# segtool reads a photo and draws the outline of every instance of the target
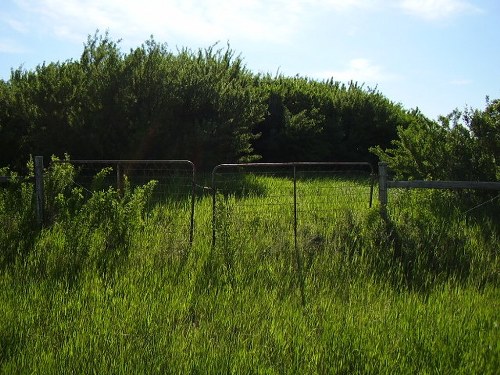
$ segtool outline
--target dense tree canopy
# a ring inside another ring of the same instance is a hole
[[[352,82],[347,85],[331,81],[321,82],[299,77],[288,78],[284,77],[263,77],[259,83],[268,107],[268,115],[256,128],[263,134],[255,143],[257,152],[267,160],[276,161],[347,160],[360,161],[373,160],[373,155],[369,153],[369,147],[376,145],[388,146],[391,140],[395,138],[397,126],[406,126],[408,114],[399,106],[391,102],[376,90],[369,89],[365,90],[363,86]]]
[[[106,36],[90,36],[79,61],[43,64],[32,71],[17,70],[12,72],[10,80],[2,83],[0,92],[2,105],[0,116],[1,150],[0,163],[16,164],[32,153],[44,155],[70,153],[72,157],[97,159],[130,158],[158,159],[181,158],[191,159],[200,165],[209,165],[219,161],[237,160],[252,153],[252,127],[264,118],[265,108],[257,93],[253,75],[244,67],[240,58],[235,56],[231,50],[210,48],[196,53],[183,49],[175,55],[152,39],[124,55],[115,43]]]
[[[416,111],[409,111],[390,101],[379,92],[356,83],[343,84],[330,80],[321,82],[302,77],[269,76],[251,73],[229,47],[213,46],[203,50],[179,49],[175,53],[151,38],[139,47],[124,54],[110,36],[97,34],[88,38],[79,60],[44,63],[29,71],[20,68],[12,71],[9,81],[0,81],[0,165],[22,166],[30,154],[50,156],[68,153],[74,158],[101,159],[190,159],[200,168],[209,168],[219,163],[256,160],[269,161],[377,161],[376,155],[389,162],[392,167],[410,176],[439,177],[461,163],[470,178],[478,177],[473,171],[482,170],[489,177],[499,161],[499,101],[490,102],[487,111],[468,111],[465,115],[467,126],[450,125],[453,116],[442,119],[441,125],[429,120]],[[379,145],[374,154],[368,150]],[[487,154],[479,152],[479,148],[488,150]]]

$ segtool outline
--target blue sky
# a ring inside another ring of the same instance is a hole
[[[157,42],[167,43],[173,52],[178,47],[205,48],[219,41],[223,46],[228,42],[233,50],[242,57],[247,67],[254,72],[305,76],[316,79],[332,78],[344,82],[354,80],[368,87],[375,87],[387,97],[409,109],[417,107],[432,119],[467,106],[484,109],[487,94],[491,99],[500,98],[500,2],[495,0],[215,0],[3,0],[0,4],[0,79],[9,80],[11,68],[34,69],[38,64],[79,58],[88,35],[108,30],[111,38],[119,40],[123,53],[140,45],[152,35]]]

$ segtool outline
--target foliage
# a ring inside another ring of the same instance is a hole
[[[396,137],[396,126],[406,126],[408,114],[398,105],[391,102],[374,89],[366,89],[361,85],[351,82],[347,85],[332,81],[319,82],[301,77],[290,78],[281,76],[274,78],[266,76],[260,79],[260,86],[269,108],[269,114],[257,128],[263,135],[256,141],[256,151],[267,161],[344,161],[348,160],[365,161],[374,161],[368,151],[369,147],[377,145],[387,145]]]
[[[8,83],[2,82],[0,93],[2,105],[0,116],[1,162],[19,166],[19,155],[33,154],[44,155],[71,153],[73,157],[93,159],[141,158],[166,159],[191,159],[201,167],[213,164],[215,159],[219,161],[235,161],[252,153],[251,141],[256,137],[251,132],[253,125],[262,119],[265,109],[256,96],[252,76],[230,49],[217,49],[213,47],[195,52],[184,49],[174,56],[167,48],[151,39],[128,54],[123,54],[109,36],[97,34],[89,38],[79,61],[67,61],[40,65],[33,71],[14,70]]]
[[[36,275],[73,281],[77,278],[82,267],[95,270],[102,278],[111,277],[128,253],[132,234],[142,227],[145,206],[151,196],[156,181],[150,182],[144,186],[131,189],[128,183],[122,193],[110,188],[99,190],[93,190],[89,198],[85,200],[85,195],[82,187],[75,187],[71,177],[74,173],[71,164],[54,164],[54,166],[47,177],[47,184],[51,187],[46,205],[51,208],[54,224],[41,232],[36,245],[27,260],[31,269]],[[98,180],[103,179],[111,170],[105,169],[96,175],[93,186],[98,186]],[[61,184],[61,175],[67,175],[66,183]]]
[[[499,155],[500,119],[498,115],[499,101],[488,103],[484,111],[474,110],[466,110],[463,114],[457,110],[445,117],[441,117],[439,123],[430,120],[418,113],[413,116],[408,128],[398,127],[398,138],[392,142],[392,148],[384,149],[380,146],[371,149],[381,160],[386,162],[399,178],[445,180],[471,180],[496,181],[499,177]],[[466,124],[459,123],[462,118]]]
[[[27,179],[21,177],[15,172],[10,171],[8,168],[0,168],[0,175],[9,177],[9,183],[5,186],[0,186],[0,225],[2,229],[0,231],[0,270],[13,262],[19,257],[25,256],[33,246],[38,232],[35,213],[34,190],[33,184],[28,179],[33,178],[34,166],[31,159],[27,166]]]
[[[20,259],[25,259],[32,264],[37,274],[59,275],[64,278],[73,279],[78,276],[78,271],[87,261],[97,268],[101,274],[105,275],[116,266],[118,261],[128,250],[131,233],[141,226],[144,208],[154,189],[155,181],[133,189],[128,184],[122,194],[110,188],[91,191],[75,184],[73,179],[75,175],[74,167],[68,163],[58,163],[58,158],[54,158],[44,177],[45,206],[43,229],[36,222],[33,185],[32,181],[23,181],[12,172],[10,187],[0,189],[0,217],[3,229],[0,233],[0,266],[4,267]],[[96,175],[95,182],[104,177],[110,171],[105,169]],[[31,171],[34,167],[30,161],[28,166]]]
[[[470,128],[479,145],[482,150],[483,157],[489,160],[490,163],[496,167],[496,176],[497,180],[500,180],[500,99],[496,99],[490,102],[489,98],[487,98],[487,104],[484,111],[474,110],[475,111],[469,110],[464,113],[464,117],[466,122]]]
[[[192,245],[185,237],[182,197],[168,201],[149,211],[146,207],[155,183],[133,188],[128,184],[122,192],[101,186],[110,170],[99,171],[90,187],[74,184],[75,168],[54,158],[45,176],[47,221],[40,229],[34,219],[33,184],[5,168],[1,173],[11,176],[10,186],[0,188],[0,369],[6,373],[122,373],[139,372],[180,373],[376,373],[453,372],[494,374],[500,366],[499,325],[500,276],[498,207],[494,204],[483,206],[484,214],[471,213],[449,193],[395,191],[388,217],[382,218],[377,209],[362,209],[342,193],[338,199],[321,200],[322,188],[312,179],[302,184],[298,251],[294,252],[289,198],[281,205],[273,192],[291,181],[274,177],[257,177],[236,182],[250,194],[230,194],[216,206],[222,213],[217,222],[218,245],[210,246],[212,202],[209,196],[197,198],[195,236]],[[44,64],[31,71],[13,70],[10,81],[0,83],[0,162],[20,166],[19,154],[63,154],[69,151],[77,158],[187,158],[203,168],[225,161],[262,159],[266,161],[366,159],[369,147],[401,177],[440,179],[498,179],[498,133],[500,101],[489,102],[485,111],[454,112],[437,123],[393,104],[376,91],[353,83],[318,82],[308,79],[251,75],[230,49],[180,50],[176,55],[152,39],[125,55],[108,36],[90,36],[79,61]],[[270,222],[254,216],[256,211],[266,214],[279,213]],[[331,182],[335,191],[344,191],[340,180]],[[347,188],[356,196],[368,186]],[[33,164],[29,162],[27,175],[32,176]],[[275,203],[262,204],[266,195]],[[248,210],[237,210],[237,202]]]
[[[184,48],[172,53],[167,45],[156,42],[152,37],[139,47],[124,54],[110,36],[97,34],[88,38],[80,59],[40,64],[32,72],[20,68],[12,71],[10,79],[0,84],[0,165],[10,165],[18,169],[24,164],[23,155],[35,154],[44,156],[69,154],[78,159],[190,159],[202,170],[223,162],[252,161],[329,160],[362,160],[373,159],[367,148],[377,145],[384,147],[396,136],[396,126],[406,126],[409,114],[377,91],[352,82],[346,85],[331,81],[320,82],[306,78],[260,75],[252,74],[230,47],[221,48],[217,45],[195,51]]]
[[[137,373],[148,372],[171,373],[404,373],[425,372],[494,374],[500,365],[499,326],[499,223],[484,216],[466,217],[451,205],[449,197],[427,192],[401,192],[401,197],[392,197],[389,221],[383,220],[376,209],[353,207],[346,194],[327,203],[328,212],[338,210],[340,205],[351,207],[327,223],[313,216],[301,223],[300,228],[309,228],[304,238],[318,231],[325,234],[324,242],[299,242],[304,261],[304,288],[307,304],[302,305],[293,258],[293,239],[286,237],[291,213],[277,215],[271,224],[256,219],[252,211],[236,211],[233,203],[269,212],[270,206],[259,207],[266,195],[272,196],[291,181],[268,176],[251,179],[252,184],[262,185],[258,193],[228,197],[224,204],[225,220],[239,225],[225,226],[222,245],[210,246],[211,196],[197,199],[195,240],[190,249],[176,220],[183,215],[182,206],[171,202],[145,213],[144,206],[150,186],[126,190],[123,197],[111,189],[89,191],[50,179],[70,181],[73,172],[68,164],[54,163],[46,181],[54,214],[51,225],[37,232],[30,245],[0,270],[0,371],[7,373]],[[318,181],[310,180],[302,184],[302,215],[318,196]],[[3,226],[5,233],[18,230],[13,226]],[[107,172],[103,170],[96,179],[102,179]]]

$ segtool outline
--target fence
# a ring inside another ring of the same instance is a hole
[[[332,219],[348,210],[353,211],[371,208],[373,193],[374,175],[370,164],[353,162],[337,163],[303,162],[305,163],[270,163],[224,164],[215,167],[212,174],[212,203],[213,207],[212,228],[212,246],[216,245],[218,230],[226,239],[231,227],[235,233],[246,222],[251,222],[253,228],[263,228],[268,234],[273,233],[278,234],[277,240],[284,247],[288,247],[291,239],[296,249],[298,240],[318,240],[325,237],[321,231],[331,227]],[[252,233],[246,237],[239,231],[242,241],[252,241]],[[305,223],[316,222],[316,228],[308,228]]]
[[[36,219],[39,226],[43,225],[44,207],[44,198],[43,175],[44,166],[43,163],[43,156],[35,156],[34,163],[34,178],[26,177],[21,177],[22,181],[34,182],[35,186],[35,197]],[[0,184],[7,184],[11,183],[11,178],[7,176],[0,176]]]
[[[305,162],[301,163],[272,163],[220,164],[212,170],[212,246],[216,246],[218,237],[223,241],[240,239],[240,243],[253,241],[256,233],[242,233],[241,228],[260,228],[269,239],[269,248],[296,248],[303,243],[316,243],[325,241],[334,221],[341,215],[350,215],[372,206],[375,176],[370,164],[361,162],[330,163],[326,162]],[[55,163],[71,163],[76,169],[75,183],[91,193],[93,177],[106,167],[110,172],[102,184],[115,187],[121,193],[127,184],[134,186],[144,184],[151,180],[156,180],[157,184],[153,194],[153,204],[169,201],[180,212],[185,213],[182,228],[176,227],[176,231],[185,230],[191,244],[193,240],[195,204],[196,173],[194,164],[186,160],[68,160]],[[449,189],[500,190],[500,182],[448,181],[389,181],[387,165],[379,162],[378,182],[381,211],[385,216],[388,204],[389,189]],[[38,223],[42,225],[44,212],[43,157],[37,155],[34,160],[35,172],[33,181],[35,185],[36,215]],[[10,183],[8,177],[0,176],[0,184]]]
[[[389,189],[393,188],[414,189],[435,189],[458,190],[464,190],[468,189],[475,190],[493,190],[500,191],[500,182],[468,181],[424,181],[420,180],[408,181],[391,181],[388,177],[388,168],[386,163],[380,161],[379,166],[379,198],[382,214],[386,215],[387,210]],[[494,199],[500,197],[497,195]]]
[[[191,161],[185,160],[62,160],[54,163],[68,163],[75,166],[76,172],[74,183],[90,193],[92,192],[95,175],[106,168],[109,172],[100,184],[99,188],[114,187],[122,194],[127,184],[132,187],[142,185],[152,180],[156,181],[155,187],[152,198],[152,205],[168,202],[175,208],[178,214],[182,214],[181,224],[173,226],[172,230],[188,232],[189,243],[193,242],[194,230],[195,190],[195,166]]]
[[[246,220],[261,224],[271,230],[285,223],[284,227],[274,232],[282,233],[289,232],[290,236],[280,236],[284,246],[291,245],[287,242],[293,239],[293,246],[297,247],[297,241],[325,237],[323,232],[338,215],[345,214],[346,210],[353,211],[371,207],[373,198],[374,176],[370,163],[347,162],[337,163],[302,162],[304,163],[270,163],[224,164],[215,167],[212,173],[213,210],[212,217],[212,244],[215,245],[217,228],[217,217],[225,217],[225,224],[229,224],[227,219],[231,205],[231,217],[241,223]],[[156,180],[157,184],[153,194],[153,203],[165,201],[179,202],[179,211],[190,212],[185,220],[187,224],[190,244],[193,241],[196,179],[194,163],[186,160],[62,160],[53,162],[72,164],[75,168],[74,184],[81,187],[90,194],[95,187],[93,182],[96,174],[104,169],[108,169],[108,174],[101,182],[100,188],[113,187],[122,192],[126,183],[133,186],[144,184],[151,180]],[[43,157],[37,156],[35,160],[35,171],[37,214],[40,224],[43,219]],[[316,228],[308,228],[305,223],[316,222]],[[224,200],[217,201],[218,196],[225,196]],[[241,197],[250,198],[242,201]],[[189,201],[189,209],[185,206]],[[226,235],[229,229],[225,228]]]
[[[214,168],[212,175],[212,250],[220,249],[226,265],[231,270],[234,266],[235,259],[248,256],[246,252],[242,252],[238,249],[258,247],[257,253],[262,264],[267,264],[266,259],[274,257],[283,268],[283,272],[296,272],[299,281],[302,304],[305,304],[304,267],[312,260],[312,256],[304,257],[304,250],[323,247],[334,235],[334,228],[332,224],[338,216],[371,207],[373,194],[374,175],[370,163],[270,163],[222,164]]]

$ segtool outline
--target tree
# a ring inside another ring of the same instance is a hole
[[[352,82],[346,85],[331,80],[321,82],[301,77],[273,77],[252,74],[229,46],[220,48],[216,45],[195,51],[184,48],[173,54],[166,44],[157,43],[152,37],[139,47],[124,53],[119,49],[119,42],[97,32],[89,36],[80,59],[39,65],[33,71],[15,70],[10,80],[0,84],[0,146],[0,163],[24,165],[29,154],[62,155],[67,152],[74,158],[99,159],[190,159],[200,168],[210,168],[219,163],[258,160],[261,156],[264,161],[315,161],[368,160],[375,158],[367,151],[372,145],[387,147],[396,136],[396,126],[407,127],[409,115],[397,104],[391,102],[377,91]]]
[[[263,135],[255,143],[257,152],[267,161],[309,160],[318,161],[374,161],[374,157],[369,151],[369,147],[377,145],[389,146],[389,142],[396,137],[397,125],[406,126],[408,114],[397,104],[391,102],[376,90],[366,89],[362,86],[352,82],[346,85],[331,80],[322,82],[300,77],[273,77],[265,76],[258,81],[262,92],[261,96],[265,98],[268,106],[268,115],[256,128]]]
[[[495,107],[488,106],[486,111],[473,111],[467,110],[464,116],[458,109],[439,119],[439,123],[428,119],[417,111],[412,118],[409,127],[398,127],[398,138],[392,142],[392,148],[383,149],[380,145],[371,149],[382,161],[386,162],[399,178],[439,180],[481,180],[492,181],[498,178],[498,165],[494,153],[499,151],[494,140],[498,140],[498,122],[496,122]],[[465,120],[465,124],[461,123],[460,120]]]
[[[489,159],[489,163],[495,167],[496,180],[500,180],[500,99],[496,99],[490,102],[488,97],[486,101],[487,105],[484,111],[475,110],[473,111],[470,110],[466,111],[464,117],[473,134],[483,151],[483,157]]]
[[[49,156],[53,154],[61,155],[67,152],[76,158],[97,159],[145,158],[160,159],[190,159],[200,167],[208,167],[221,162],[251,160],[254,156],[251,142],[256,136],[253,132],[254,125],[261,121],[264,116],[265,107],[258,95],[253,76],[229,47],[223,48],[212,47],[194,52],[184,48],[176,54],[169,52],[166,45],[157,43],[151,38],[140,47],[125,54],[120,51],[118,44],[107,35],[89,36],[80,60],[42,64],[32,71],[18,70],[12,73],[11,80],[0,85],[0,132],[2,149],[0,162],[4,164],[19,164],[19,154],[24,158],[33,153]]]

